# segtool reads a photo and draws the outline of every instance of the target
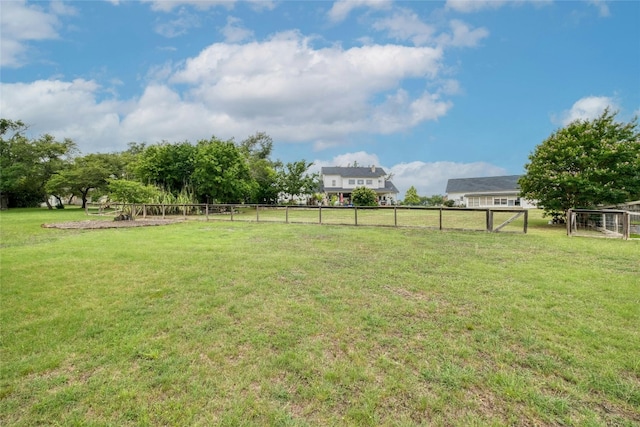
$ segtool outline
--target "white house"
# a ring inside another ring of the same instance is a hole
[[[329,201],[335,196],[336,200],[342,204],[349,204],[351,201],[351,194],[354,189],[361,187],[369,188],[375,191],[378,196],[379,203],[383,205],[395,204],[397,201],[398,191],[394,184],[386,178],[388,176],[383,169],[375,166],[369,166],[367,167],[323,167],[321,170],[322,188],[321,190]]]
[[[536,207],[535,202],[521,198],[518,180],[523,175],[511,175],[509,176],[502,176],[471,178],[461,178],[449,179],[446,188],[447,200],[454,200],[456,206],[477,207],[521,207],[527,209]]]

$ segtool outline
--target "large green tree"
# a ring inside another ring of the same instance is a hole
[[[278,174],[279,189],[283,193],[288,196],[291,202],[294,196],[303,195],[310,195],[319,190],[319,173],[309,173],[308,171],[314,162],[307,162],[303,160],[288,163],[279,169]]]
[[[51,177],[65,169],[77,150],[76,144],[69,138],[59,142],[51,135],[45,134],[36,139],[28,139],[24,134],[28,127],[23,122],[4,119],[0,119],[0,192],[8,198],[9,206],[33,206],[44,201],[51,208],[45,186]]]
[[[592,120],[578,120],[557,131],[540,144],[529,157],[529,163],[525,165],[526,173],[519,181],[522,196],[528,199],[537,201],[547,214],[558,216],[564,216],[569,208],[587,208],[605,204],[614,204],[632,200],[640,199],[640,138],[636,118],[627,124],[615,121],[616,114],[607,109],[598,117]]]
[[[137,155],[134,168],[136,177],[145,183],[156,185],[175,195],[179,193],[183,188],[191,183],[193,173],[195,166],[196,147],[189,142],[174,143],[162,142],[163,143],[147,146]]]
[[[271,137],[261,131],[254,135],[250,136],[239,144],[239,148],[242,154],[246,157],[251,175],[256,185],[250,201],[257,203],[276,203],[279,190],[278,185],[278,175],[276,171],[281,165],[278,161],[273,162],[270,158],[273,147],[273,142]]]
[[[81,197],[82,203],[82,207],[85,208],[90,190],[102,190],[106,192],[109,178],[116,178],[122,176],[124,169],[124,164],[121,156],[117,154],[96,153],[80,157],[74,159],[72,164],[55,175],[50,178],[45,187],[47,192],[57,197],[61,203],[60,197],[65,195]]]
[[[209,202],[229,203],[246,201],[255,191],[255,182],[252,178],[246,158],[238,147],[232,140],[223,141],[213,137],[209,140],[202,140],[197,143],[194,166],[194,172],[192,178],[196,193],[200,199]]]

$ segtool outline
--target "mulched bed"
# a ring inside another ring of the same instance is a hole
[[[90,220],[69,222],[45,224],[41,224],[43,228],[70,229],[96,229],[119,228],[125,228],[151,226],[156,226],[167,225],[182,222],[182,219],[155,219],[151,220],[145,219],[138,219],[140,220],[128,221],[102,221]]]

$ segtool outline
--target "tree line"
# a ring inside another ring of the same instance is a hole
[[[50,195],[56,200],[55,206],[62,207],[74,198],[80,199],[84,208],[90,197],[110,196],[112,200],[131,203],[277,203],[283,195],[291,199],[294,195],[311,194],[319,189],[319,175],[308,172],[313,163],[302,160],[286,163],[272,159],[273,141],[267,134],[259,132],[238,143],[233,140],[221,140],[214,136],[192,143],[188,141],[173,143],[165,141],[156,144],[130,143],[127,150],[121,152],[81,154],[75,142],[67,138],[61,141],[48,133],[32,140],[25,136],[28,126],[21,121],[2,118],[0,122],[0,192],[10,207],[24,207],[37,206],[44,202],[51,209]]]

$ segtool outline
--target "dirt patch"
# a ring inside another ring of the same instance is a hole
[[[131,221],[109,221],[91,220],[67,222],[60,223],[42,224],[42,228],[73,229],[96,229],[119,228],[125,228],[151,226],[157,226],[173,224],[184,221],[181,219],[153,219],[151,220],[143,219]]]

